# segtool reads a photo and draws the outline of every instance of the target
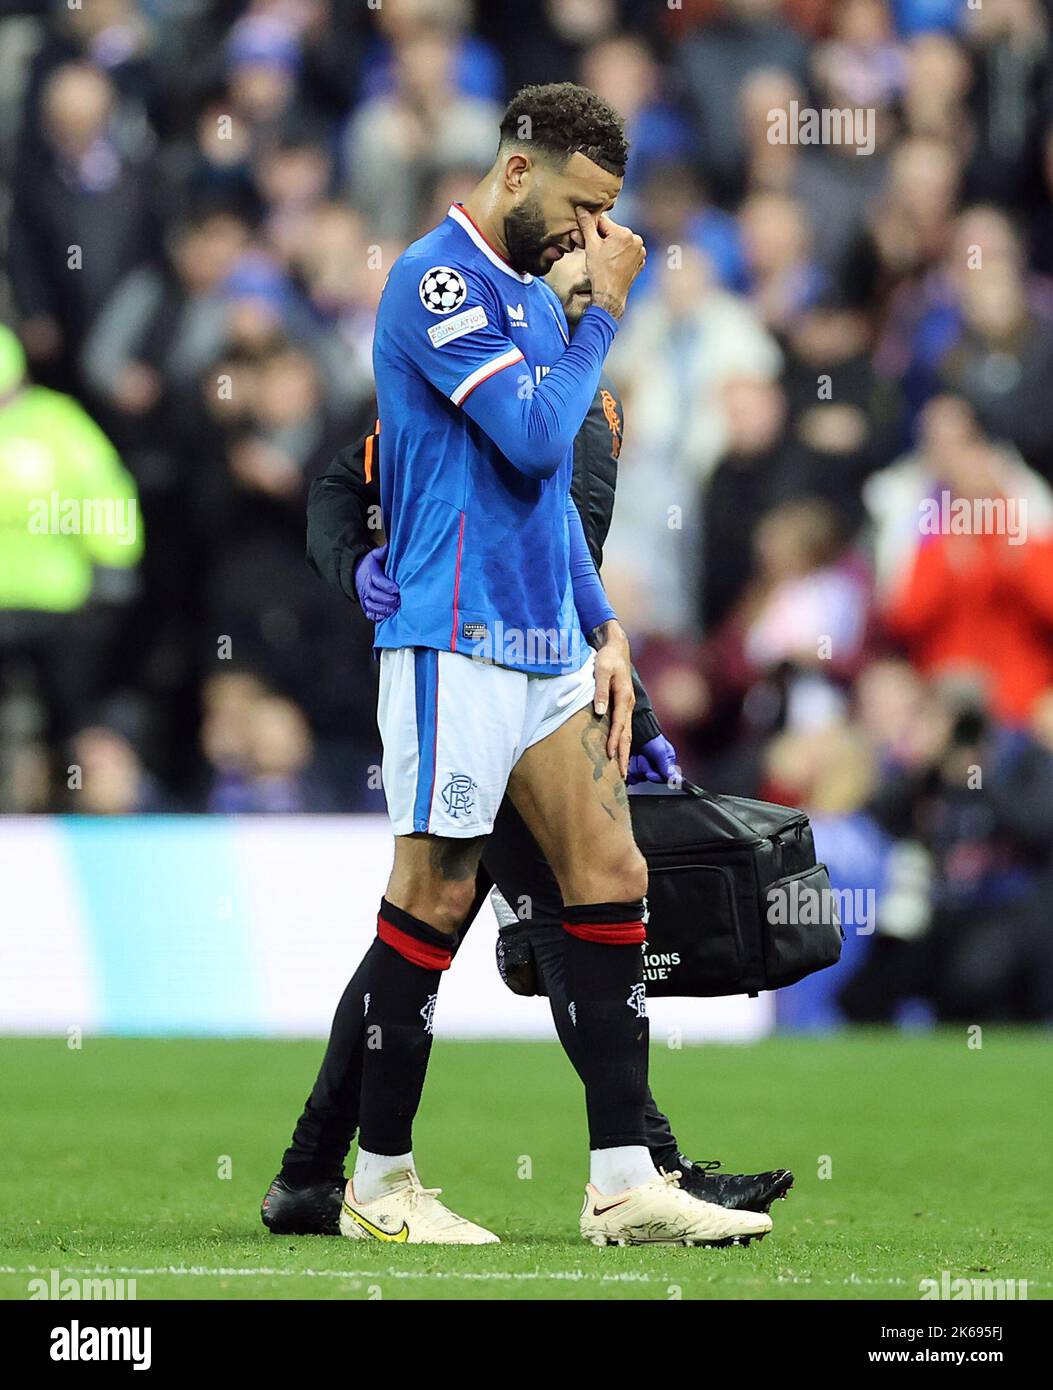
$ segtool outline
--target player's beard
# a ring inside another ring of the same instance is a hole
[[[564,302],[564,308],[567,319],[568,325],[572,330],[576,327],[586,309],[591,301],[591,282],[586,279],[578,282],[572,287]]]
[[[506,215],[504,223],[504,239],[509,261],[514,269],[521,274],[544,275],[550,267],[541,258],[544,251],[550,247],[558,244],[560,239],[547,235],[544,215],[539,200],[535,197],[526,199],[516,205]]]

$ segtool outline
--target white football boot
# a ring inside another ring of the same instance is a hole
[[[348,1181],[340,1215],[340,1234],[351,1239],[371,1239],[393,1243],[478,1245],[500,1243],[497,1235],[455,1214],[438,1200],[441,1189],[424,1188],[415,1172],[407,1170],[402,1181],[390,1192],[370,1202],[359,1202],[354,1194],[352,1181]]]
[[[680,1172],[657,1174],[654,1179],[612,1195],[601,1194],[591,1183],[586,1186],[586,1194],[579,1225],[583,1238],[596,1245],[643,1245],[647,1244],[724,1246],[749,1243],[754,1238],[760,1239],[772,1229],[772,1219],[766,1214],[730,1209],[696,1198],[679,1187]]]

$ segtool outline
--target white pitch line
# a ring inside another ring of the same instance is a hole
[[[869,1277],[853,1275],[840,1279],[815,1278],[811,1276],[758,1274],[752,1277],[739,1277],[696,1272],[672,1267],[665,1276],[631,1271],[600,1274],[581,1270],[545,1271],[497,1271],[486,1273],[471,1271],[413,1271],[390,1267],[385,1270],[351,1269],[345,1270],[304,1268],[300,1269],[261,1267],[252,1268],[188,1266],[151,1267],[99,1266],[92,1267],[52,1266],[0,1267],[0,1275],[45,1275],[55,1267],[65,1276],[108,1276],[218,1278],[326,1278],[348,1280],[439,1280],[473,1282],[535,1282],[544,1280],[574,1282],[669,1284],[688,1278],[697,1280],[701,1277],[708,1283],[755,1285],[759,1283],[818,1285],[829,1287],[873,1286],[880,1287],[911,1287],[917,1282],[899,1277]],[[1029,1287],[1053,1287],[1051,1282],[1028,1280]]]
[[[387,1270],[283,1268],[258,1267],[254,1268],[200,1267],[117,1267],[101,1266],[80,1268],[69,1266],[56,1266],[64,1276],[163,1276],[233,1278],[293,1278],[297,1277],[351,1279],[446,1279],[472,1281],[502,1280],[509,1281],[551,1280],[617,1282],[661,1282],[648,1273],[624,1272],[599,1275],[580,1270],[564,1271],[496,1271],[489,1273],[470,1271],[424,1271],[402,1270],[392,1266]],[[1,1266],[0,1275],[40,1275],[51,1273],[51,1267],[28,1266],[20,1268]]]

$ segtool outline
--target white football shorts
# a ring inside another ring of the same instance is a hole
[[[382,782],[395,835],[425,832],[452,838],[467,838],[490,834],[512,770],[524,752],[594,700],[594,652],[577,672],[553,676],[532,675],[458,653],[425,648],[388,648],[381,651],[378,722],[383,744]]]

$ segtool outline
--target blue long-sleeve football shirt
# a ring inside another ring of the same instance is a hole
[[[379,414],[383,519],[389,546],[385,570],[401,588],[400,608],[376,628],[377,647],[422,646],[480,656],[540,675],[578,669],[587,656],[573,594],[577,583],[582,607],[595,619],[595,570],[585,576],[577,555],[572,578],[568,510],[573,443],[598,387],[600,371],[618,325],[602,308],[588,307],[571,341],[561,304],[541,279],[518,273],[490,246],[462,207],[454,204],[444,222],[408,248],[391,269],[379,306],[373,352]]]

